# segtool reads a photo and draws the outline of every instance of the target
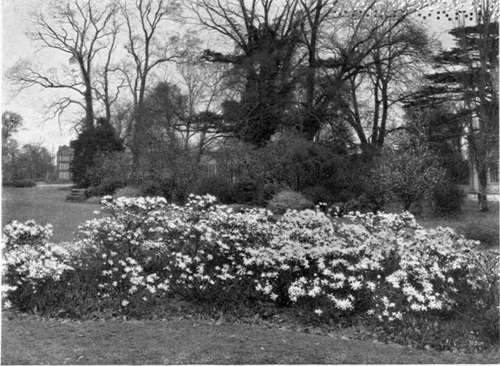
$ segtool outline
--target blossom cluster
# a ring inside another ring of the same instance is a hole
[[[395,214],[354,212],[338,218],[318,210],[287,211],[284,215],[276,216],[266,209],[256,208],[234,211],[228,206],[216,204],[215,196],[190,196],[185,206],[170,204],[163,198],[103,198],[102,215],[80,226],[78,242],[74,243],[71,255],[55,254],[53,245],[45,244],[37,248],[15,252],[25,267],[19,266],[28,278],[38,278],[37,270],[26,257],[32,258],[38,249],[38,258],[58,258],[48,266],[54,272],[42,274],[56,280],[66,271],[92,271],[91,282],[100,308],[108,306],[126,312],[158,302],[172,294],[203,300],[221,300],[262,299],[282,305],[304,306],[318,316],[343,316],[360,312],[382,321],[398,321],[407,314],[453,310],[461,293],[487,289],[488,275],[483,269],[485,263],[492,260],[490,254],[476,250],[477,243],[466,239],[447,228],[422,229],[410,213]],[[21,230],[8,226],[4,229],[11,237],[24,238]],[[41,231],[28,225],[26,230],[35,235]],[[19,263],[10,258],[13,266]]]
[[[52,235],[52,228],[50,224],[45,226],[37,225],[32,219],[24,223],[14,221],[4,227],[3,234],[3,268],[2,300],[10,304],[9,297],[15,297],[14,293],[23,293],[29,291],[36,295],[39,289],[49,281],[60,281],[63,274],[73,270],[72,264],[72,253],[63,245],[59,245],[48,242]]]
[[[38,246],[50,239],[53,234],[53,229],[51,223],[44,226],[36,224],[34,220],[29,220],[23,223],[15,220],[4,227],[3,232],[2,245],[3,243],[4,248],[12,248],[21,245],[27,245]]]

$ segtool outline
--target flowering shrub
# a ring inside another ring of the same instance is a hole
[[[265,210],[248,210],[244,213],[233,213],[229,207],[213,205],[216,199],[211,196],[191,196],[185,206],[167,205],[163,198],[119,198],[111,201],[107,196],[103,201],[103,210],[110,215],[89,221],[80,227],[80,238],[87,248],[85,256],[90,261],[101,266],[99,277],[100,296],[109,299],[120,299],[120,304],[126,308],[135,304],[140,300],[145,301],[164,296],[170,291],[188,297],[195,298],[214,299],[223,293],[227,296],[234,297],[241,293],[236,289],[249,287],[243,277],[247,274],[243,262],[248,247],[266,245],[272,232],[265,226],[271,213]]]
[[[58,283],[66,272],[73,270],[71,264],[71,254],[67,249],[60,245],[53,244],[48,242],[52,235],[52,225],[43,226],[37,225],[34,221],[30,220],[24,223],[15,221],[5,226],[3,233],[4,254],[3,259],[3,280],[4,284],[2,296],[8,306],[12,304],[25,309],[32,309],[41,305],[45,300],[42,292],[46,291]]]
[[[45,226],[37,225],[34,220],[29,220],[24,223],[22,223],[15,220],[4,227],[3,234],[3,244],[5,248],[9,249],[20,246],[38,246],[44,243],[53,236],[52,225],[49,224]]]
[[[116,313],[138,314],[174,295],[211,302],[236,302],[260,299],[282,306],[296,306],[319,318],[361,315],[382,324],[403,325],[411,316],[449,314],[461,311],[465,308],[480,311],[497,307],[499,300],[487,296],[496,288],[498,275],[491,264],[495,261],[493,253],[476,250],[477,242],[465,239],[446,227],[426,230],[419,226],[411,214],[353,213],[338,217],[316,210],[288,211],[279,217],[264,209],[244,209],[234,213],[230,207],[216,204],[214,196],[191,196],[184,206],[169,204],[162,198],[118,198],[104,197],[102,204],[103,215],[88,221],[79,228],[79,239],[71,250],[48,243],[50,228],[44,228],[32,223],[7,225],[4,229],[7,274],[4,283],[19,288],[9,293],[9,299],[18,306],[35,301],[37,293],[46,296],[59,296],[59,304],[54,299],[46,303],[73,314],[110,309]]]

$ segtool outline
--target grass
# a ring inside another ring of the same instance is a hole
[[[70,191],[70,187],[44,186],[29,188],[21,188],[3,187],[2,192],[2,226],[12,220],[25,221],[33,218],[37,223],[41,224],[52,223],[54,231],[54,241],[58,242],[72,240],[79,225],[85,221],[93,217],[93,212],[100,207],[94,204],[70,202],[64,200]]]
[[[177,364],[214,363],[218,364],[325,363],[333,364],[360,363],[496,363],[500,361],[498,352],[479,355],[470,355],[419,350],[401,346],[295,332],[290,330],[272,329],[241,324],[200,321],[185,319],[161,321],[82,321],[40,320],[30,316],[8,318],[4,313],[2,328],[2,364]]]
[[[499,248],[499,201],[489,201],[489,212],[480,212],[477,201],[467,197],[462,208],[462,212],[454,216],[441,217],[430,215],[417,218],[417,221],[423,226],[427,228],[432,228],[438,226],[447,226],[452,228],[457,232],[470,239],[479,240],[487,248]]]

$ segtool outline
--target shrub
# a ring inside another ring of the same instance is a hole
[[[43,226],[36,224],[34,220],[29,220],[24,223],[22,223],[16,220],[14,220],[4,227],[2,241],[5,248],[8,249],[21,246],[26,246],[37,247],[48,241],[53,236],[52,225]]]
[[[274,183],[268,183],[263,185],[263,199],[265,202],[269,202],[277,193],[285,188],[282,185]]]
[[[443,214],[448,215],[457,213],[461,211],[461,207],[465,199],[465,195],[463,191],[456,185],[450,182],[442,182],[444,183],[435,186],[432,192],[433,207],[435,212],[438,214]]]
[[[308,187],[303,190],[302,193],[315,204],[322,202],[327,203],[331,203],[334,201],[334,197],[330,191],[326,188],[322,186],[311,186],[313,187]]]
[[[100,204],[101,202],[101,197],[97,196],[89,196],[85,202],[87,203],[94,204]]]
[[[111,194],[113,194],[116,187],[112,187],[106,186],[108,187],[102,186],[92,186],[86,189],[86,195],[89,197],[98,197],[100,203],[100,197]]]
[[[175,166],[171,169],[167,168],[163,171],[151,171],[143,176],[139,181],[139,185],[143,196],[161,196],[167,198],[169,201],[184,204],[189,194],[196,189],[196,176],[194,167],[189,165],[191,162],[185,157],[179,155],[179,160],[175,162]]]
[[[266,209],[248,208],[235,212],[227,206],[217,205],[213,196],[196,196],[190,195],[185,206],[174,205],[159,197],[117,198],[107,197],[103,199],[103,215],[87,222],[80,229],[80,240],[76,242],[70,256],[43,243],[26,254],[16,245],[7,246],[5,254],[10,258],[6,286],[19,286],[7,295],[14,305],[21,308],[53,313],[84,314],[107,309],[116,314],[138,315],[151,313],[154,305],[165,304],[169,296],[176,295],[206,303],[233,304],[258,301],[270,302],[282,306],[291,306],[320,320],[359,316],[374,321],[379,326],[401,333],[418,326],[425,330],[433,316],[444,320],[467,312],[483,334],[495,331],[485,318],[498,304],[498,296],[491,296],[493,286],[498,286],[494,252],[476,250],[478,243],[466,239],[446,227],[426,230],[419,226],[411,214],[353,213],[337,219],[315,210],[288,210],[278,218]],[[25,240],[25,234],[45,238],[42,229],[8,227],[4,229],[14,241]],[[39,267],[48,257],[47,269],[42,280],[27,269]]]
[[[350,158],[337,154],[327,145],[306,140],[302,137],[286,134],[276,141],[270,142],[265,146],[257,148],[246,144],[238,143],[228,143],[218,150],[214,156],[217,162],[217,170],[219,174],[228,178],[233,177],[240,181],[252,181],[257,187],[257,201],[269,201],[275,193],[284,187],[299,191],[311,186],[320,185],[324,186],[334,193],[338,192],[343,189],[349,189],[357,178],[353,179],[352,168],[353,163]],[[274,186],[273,192],[266,191],[265,187],[270,188]]]
[[[15,180],[11,182],[6,182],[2,185],[6,186],[10,186],[20,188],[25,188],[34,187],[36,186],[36,182],[34,180],[30,179],[18,179],[20,180]]]
[[[238,203],[247,204],[258,203],[259,199],[258,194],[258,183],[248,178],[246,178],[235,183],[233,186],[231,196],[232,194],[232,201]]]
[[[94,160],[94,164],[88,169],[88,177],[91,188],[91,195],[101,196],[111,194],[113,194],[116,189],[124,187],[131,180],[132,174],[131,170],[132,162],[131,156],[126,152],[119,152],[116,151],[112,152],[98,153]]]
[[[276,194],[268,204],[268,208],[274,212],[279,213],[283,213],[289,209],[296,210],[300,210],[313,207],[315,205],[311,201],[304,197],[301,193],[288,190],[282,190]]]
[[[335,202],[331,205],[326,205],[326,211],[337,217],[342,217],[352,212],[377,212],[376,206],[363,195],[356,199],[350,199],[344,202]]]
[[[141,192],[143,196],[155,196],[170,197],[174,196],[176,189],[176,183],[173,177],[167,176],[156,179],[146,179],[141,182],[140,186]]]
[[[199,180],[198,185],[196,192],[197,194],[204,195],[209,194],[215,196],[220,202],[225,203],[232,203],[234,198],[232,185],[226,178],[219,176],[204,176]]]
[[[4,227],[3,233],[4,243],[3,258],[4,262],[3,271],[3,283],[7,288],[6,298],[7,306],[13,305],[22,310],[49,311],[57,307],[58,289],[65,286],[60,281],[68,271],[74,270],[70,264],[70,253],[64,247],[47,242],[52,236],[52,225],[42,226],[36,224],[32,219],[24,223],[14,221]]]
[[[375,197],[388,194],[392,194],[401,201],[405,210],[409,210],[412,204],[425,198],[430,198],[433,190],[443,179],[445,175],[444,169],[437,164],[434,156],[424,148],[408,148],[395,151],[397,150],[386,149],[381,156],[377,157],[374,162],[375,165],[371,172],[371,181],[370,185],[377,188],[378,192],[371,196]]]
[[[114,198],[123,197],[138,197],[142,194],[139,188],[131,186],[126,186],[115,191],[113,195]]]
[[[117,135],[110,123],[103,118],[98,118],[95,127],[85,129],[80,132],[76,140],[72,141],[71,146],[74,150],[74,156],[70,168],[73,180],[77,186],[85,188],[94,185],[101,185],[91,181],[97,176],[93,171],[95,164],[95,160],[99,155],[117,151],[123,151],[123,143]]]
[[[284,135],[278,140],[270,143],[265,147],[256,151],[259,161],[263,176],[267,182],[276,182],[293,190],[300,191],[307,187],[325,183],[329,181],[328,186],[333,188],[337,187],[344,176],[345,158],[337,155],[326,145],[312,142],[298,136],[290,135]]]

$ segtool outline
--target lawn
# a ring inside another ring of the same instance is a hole
[[[2,226],[12,220],[23,221],[33,219],[38,223],[42,224],[51,223],[54,228],[54,241],[70,241],[74,236],[74,234],[80,224],[93,217],[93,212],[99,208],[99,205],[94,204],[70,202],[64,200],[70,191],[70,187],[64,186],[60,187],[54,186],[40,186],[31,188],[18,188],[4,187],[2,190]]]
[[[184,319],[161,321],[69,321],[39,320],[29,316],[9,319],[4,313],[2,331],[2,364],[175,364],[214,363],[218,364],[327,363],[331,364],[362,363],[495,363],[499,361],[498,352],[479,355],[469,355],[419,350],[396,345],[344,339],[337,336],[332,337],[249,325]]]

